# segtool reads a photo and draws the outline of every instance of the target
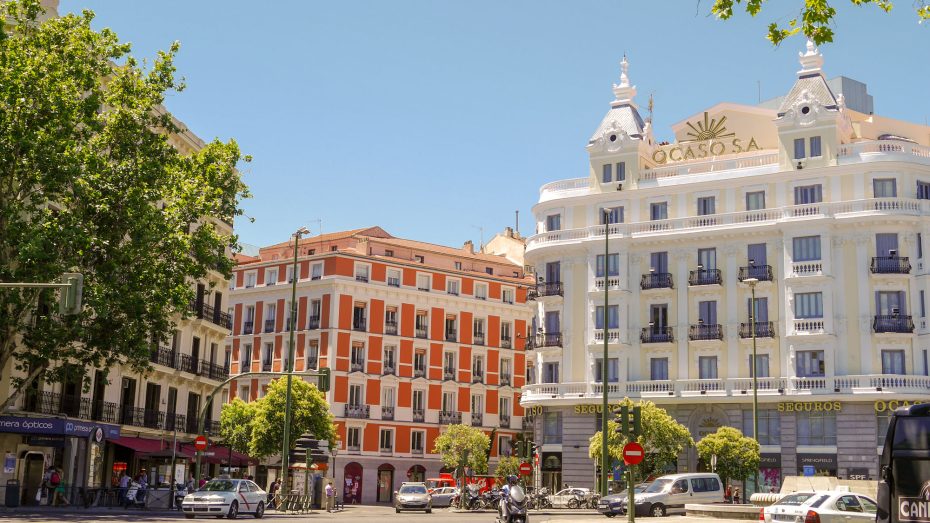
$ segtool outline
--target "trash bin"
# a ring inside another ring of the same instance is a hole
[[[13,479],[6,481],[5,496],[5,507],[20,507],[20,481]]]

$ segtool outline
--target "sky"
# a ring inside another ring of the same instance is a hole
[[[742,12],[726,23],[708,15],[713,0],[395,0],[265,1],[221,0],[61,0],[61,14],[89,9],[96,13],[95,28],[111,27],[139,58],[151,57],[177,39],[182,47],[175,63],[188,88],[167,98],[166,106],[203,140],[234,138],[254,160],[241,169],[254,197],[243,202],[245,214],[234,226],[243,243],[260,246],[281,242],[302,225],[316,233],[379,225],[395,236],[454,246],[470,239],[477,243],[514,224],[518,209],[520,232],[533,233],[532,209],[541,185],[555,180],[588,176],[585,144],[608,110],[624,52],[644,116],[650,93],[655,99],[654,130],[657,139],[672,139],[671,125],[719,102],[754,103],[786,93],[794,82],[804,41],[796,36],[775,49],[764,37],[769,21],[785,22],[797,15],[804,0],[769,1],[756,19]],[[919,25],[911,1],[899,0],[890,15],[872,6],[855,7],[845,0],[836,0],[835,43],[822,45],[827,77],[845,75],[867,83],[877,114],[922,123],[930,116],[929,24]]]

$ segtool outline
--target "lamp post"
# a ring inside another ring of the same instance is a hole
[[[752,410],[753,420],[753,437],[757,443],[759,443],[758,424],[758,392],[757,352],[756,331],[756,309],[755,286],[759,280],[753,276],[744,280],[743,283],[749,285],[751,293],[750,312],[750,328],[752,343],[752,357],[751,368],[753,383],[753,406]],[[754,488],[758,488],[758,472],[753,477]],[[754,266],[753,260],[750,260],[750,267]]]
[[[608,340],[608,318],[609,296],[607,282],[609,251],[609,227],[610,223],[609,212],[604,211],[603,215],[604,227],[605,250],[603,267],[604,281],[603,289],[604,293],[603,334],[602,385],[602,418],[601,429],[602,433],[601,458],[600,497],[608,496],[608,477],[607,472],[609,467],[608,444]]]
[[[290,331],[288,351],[288,357],[284,370],[287,374],[286,400],[281,461],[282,465],[281,480],[282,488],[287,488],[287,478],[289,463],[288,451],[290,444],[289,440],[290,424],[292,413],[292,373],[295,351],[295,332],[297,320],[297,308],[296,295],[298,276],[298,244],[302,235],[310,233],[306,227],[301,227],[294,234],[294,253],[291,278],[292,288],[290,319]]]

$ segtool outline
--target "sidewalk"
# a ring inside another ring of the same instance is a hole
[[[47,506],[22,506],[13,508],[0,505],[0,518],[9,516],[13,514],[18,515],[50,515],[54,514],[69,515],[79,515],[83,514],[92,515],[111,515],[128,516],[137,515],[160,516],[182,516],[181,512],[177,510],[159,509],[125,509],[121,507],[93,507],[85,508],[81,506],[59,506],[55,507]]]

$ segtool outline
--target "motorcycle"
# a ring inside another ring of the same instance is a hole
[[[182,483],[178,482],[175,485],[175,496],[174,494],[175,501],[175,505],[176,510],[182,510],[182,504],[184,497],[186,497],[188,493],[186,485]]]
[[[506,518],[500,511],[497,520],[498,523],[528,523],[527,503],[528,499],[523,487],[519,485],[515,485],[509,488],[509,495],[504,502],[506,506]]]
[[[482,497],[476,484],[468,484],[463,494],[465,503],[464,508],[468,510],[477,510],[482,508]]]
[[[145,508],[146,489],[144,489],[137,481],[131,481],[123,501],[124,508],[134,507]]]

